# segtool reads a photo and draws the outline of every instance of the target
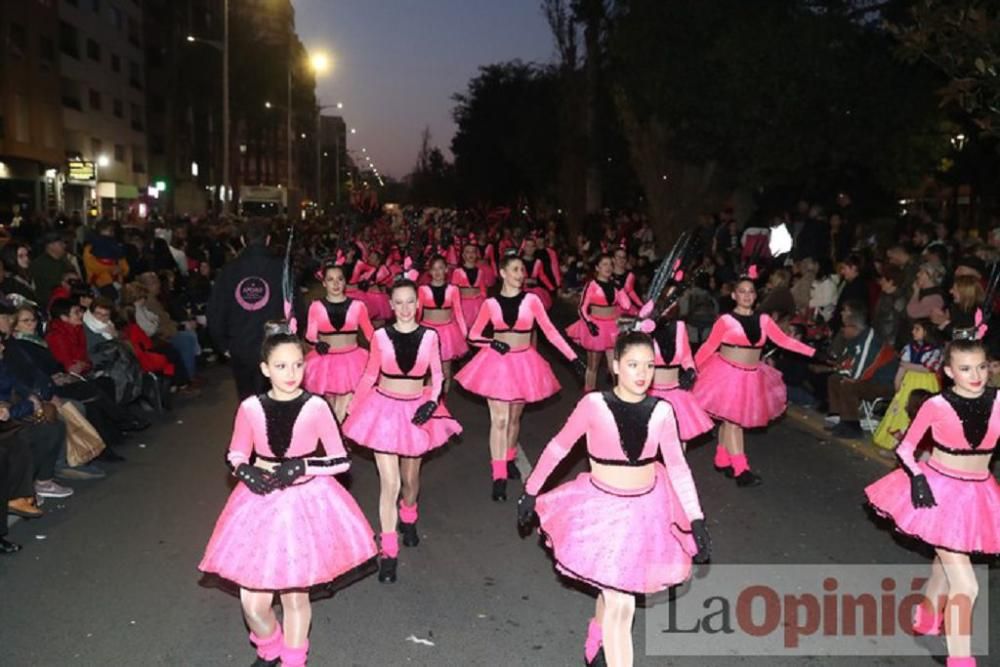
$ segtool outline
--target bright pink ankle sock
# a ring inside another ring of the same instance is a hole
[[[394,558],[398,557],[399,549],[398,534],[394,531],[392,532],[384,532],[380,534],[381,552],[383,556],[390,558]]]
[[[491,463],[492,479],[494,480],[507,479],[507,460],[493,460]]]
[[[943,616],[939,614],[933,613],[928,611],[925,605],[921,604],[916,607],[913,618],[913,628],[914,634],[934,636],[941,634],[941,628],[943,621]]]
[[[595,658],[602,645],[602,625],[594,618],[589,620],[587,635],[585,643],[585,659],[587,663],[591,663]]]
[[[282,667],[304,667],[307,663],[307,658],[309,647],[308,639],[303,647],[294,647],[283,646],[280,654]]]
[[[946,661],[946,667],[976,667],[977,662],[975,657],[948,657]]]
[[[418,519],[418,504],[416,503],[410,506],[401,501],[399,507],[399,517],[402,523],[412,524],[416,523]]]
[[[734,476],[738,476],[744,472],[750,469],[747,458],[745,454],[733,454],[731,458]]]
[[[269,637],[263,638],[258,636],[252,632],[250,634],[250,641],[256,647],[258,657],[267,661],[272,661],[278,658],[281,654],[283,642],[283,637],[281,625],[276,623],[276,627],[273,633]]]
[[[506,456],[507,456],[507,461],[512,461],[516,460],[518,447],[516,446],[508,448]]]
[[[729,453],[721,443],[718,443],[716,449],[714,459],[714,466],[722,468],[730,467],[732,463]]]

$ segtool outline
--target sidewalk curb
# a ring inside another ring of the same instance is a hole
[[[871,461],[878,463],[891,470],[896,467],[895,457],[887,458],[888,451],[877,447],[867,440],[859,439],[846,439],[834,437],[829,431],[823,428],[823,417],[817,412],[789,404],[786,411],[786,418],[794,422],[820,439],[847,448]]]

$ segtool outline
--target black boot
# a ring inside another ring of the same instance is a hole
[[[395,583],[397,579],[397,571],[398,559],[383,557],[380,561],[379,566],[378,581],[381,583]]]
[[[492,500],[496,502],[506,502],[507,498],[507,479],[494,479],[492,487]]]
[[[603,646],[601,646],[595,656],[593,660],[589,662],[585,662],[586,667],[607,667],[607,663]]]
[[[420,539],[417,530],[417,523],[408,523],[400,521],[398,525],[402,538],[402,544],[407,547],[414,547],[418,546]]]
[[[748,469],[735,478],[738,486],[743,487],[759,486],[762,482],[762,478],[752,470]]]
[[[508,479],[517,480],[521,480],[521,475],[519,470],[514,460],[507,461],[507,467]]]
[[[265,660],[264,658],[258,657],[255,661],[250,667],[280,667],[280,657],[273,660]]]
[[[713,464],[714,469],[718,472],[724,474],[728,478],[732,479],[734,476],[733,470],[731,466],[718,466]]]
[[[14,543],[9,541],[4,538],[0,537],[0,554],[9,554],[18,552],[22,549],[21,545]],[[6,517],[3,519],[6,520]]]

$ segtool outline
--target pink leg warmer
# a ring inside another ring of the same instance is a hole
[[[399,507],[399,517],[401,522],[409,524],[413,524],[417,522],[418,518],[418,504],[414,503],[411,507],[401,501]]]
[[[507,456],[507,461],[512,461],[516,460],[518,448],[519,447],[516,446],[508,448],[506,456]]]
[[[398,557],[399,549],[398,534],[395,532],[382,532],[380,536],[381,552],[383,556],[390,558],[394,558]]]
[[[307,658],[309,647],[308,639],[303,647],[295,647],[283,646],[280,654],[282,667],[304,667],[307,663]]]
[[[744,472],[750,469],[747,458],[745,454],[731,455],[733,471],[734,476],[738,476]]]
[[[258,657],[267,661],[272,661],[278,658],[281,654],[283,642],[283,637],[281,625],[276,622],[276,628],[270,637],[263,638],[258,636],[252,632],[250,634],[250,641],[256,647]]]
[[[507,479],[507,461],[503,460],[497,461],[495,460],[491,462],[492,479],[494,480]]]
[[[936,613],[929,612],[924,604],[916,606],[913,619],[913,630],[915,634],[936,636],[941,634],[941,628],[943,621],[943,616]]]
[[[729,454],[722,443],[718,443],[716,449],[714,459],[714,465],[717,467],[722,468],[731,467],[732,462]]]
[[[977,663],[976,658],[972,657],[948,657],[946,661],[946,667],[976,667]]]
[[[589,620],[587,635],[585,643],[585,660],[589,665],[595,658],[602,645],[602,625],[594,618]]]

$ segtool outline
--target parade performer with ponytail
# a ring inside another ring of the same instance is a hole
[[[971,656],[972,616],[979,586],[970,559],[970,554],[1000,554],[1000,486],[989,470],[1000,433],[1000,405],[997,400],[997,390],[986,385],[990,375],[984,344],[972,336],[950,342],[945,351],[943,370],[954,386],[924,401],[895,452],[902,466],[866,488],[867,499],[879,514],[892,520],[898,532],[916,537],[936,550],[923,601],[915,610],[912,629],[918,634],[933,635],[945,634],[948,652],[947,667],[975,667],[976,659]],[[916,460],[916,449],[930,430],[931,456],[923,461]]]
[[[537,246],[534,236],[526,236],[521,247],[521,258],[525,268],[525,291],[533,294],[540,299],[546,311],[552,307],[552,293],[556,287],[545,271],[544,260],[536,255]]]
[[[631,631],[636,595],[654,594],[689,579],[693,562],[705,563],[710,555],[710,541],[693,478],[682,451],[673,410],[670,405],[647,394],[655,372],[653,343],[649,336],[639,331],[619,335],[614,352],[614,372],[617,382],[613,390],[585,394],[559,433],[547,444],[525,486],[525,492],[518,503],[519,523],[527,525],[537,509],[541,532],[561,574],[599,589],[594,616],[589,622],[584,651],[587,665],[632,666],[633,662]],[[549,476],[584,434],[591,470],[544,494],[538,495]]]
[[[431,258],[429,265],[430,283],[418,286],[418,301],[420,309],[419,321],[421,325],[435,330],[440,341],[445,393],[449,390],[452,376],[451,369],[452,361],[463,357],[469,350],[466,338],[468,333],[463,311],[462,302],[458,288],[446,282],[447,265],[444,257],[437,255]]]
[[[715,468],[736,480],[738,486],[755,486],[761,483],[761,477],[751,470],[745,453],[743,429],[765,426],[785,411],[787,399],[782,373],[761,361],[762,348],[769,341],[784,349],[811,357],[816,350],[785,334],[768,315],[753,312],[757,294],[755,286],[756,270],[752,268],[736,282],[732,296],[736,306],[732,312],[719,317],[712,329],[708,338],[695,354],[695,365],[699,373],[693,391],[694,398],[708,414],[721,422],[715,457]]]
[[[515,464],[521,417],[525,404],[541,401],[559,391],[560,385],[548,364],[531,344],[531,338],[536,322],[548,339],[576,368],[582,376],[586,367],[552,323],[538,297],[522,290],[525,279],[525,265],[515,252],[511,251],[501,259],[500,274],[503,284],[498,296],[485,300],[469,332],[469,342],[481,348],[476,354],[455,376],[456,381],[468,391],[487,398],[491,420],[489,439],[492,477],[492,499],[505,502],[507,479],[520,477]],[[493,324],[493,339],[482,338],[486,324]]]
[[[580,318],[566,329],[567,336],[587,351],[587,366],[584,387],[585,392],[596,389],[598,370],[602,357],[607,357],[607,365],[610,372],[614,347],[618,332],[618,318],[630,305],[625,295],[619,291],[611,280],[612,266],[612,257],[606,254],[600,254],[595,263],[595,278],[585,285],[579,309]]]
[[[218,520],[198,569],[218,575],[239,585],[243,613],[259,658],[254,664],[292,667],[306,664],[311,611],[308,588],[332,581],[376,556],[373,531],[352,496],[332,477],[350,467],[332,412],[324,400],[301,389],[305,365],[301,341],[283,325],[271,325],[262,347],[260,369],[273,385],[269,392],[243,400],[238,410],[227,460],[238,482]],[[277,594],[283,609],[283,621],[280,625],[271,607]],[[318,441],[322,443],[325,456],[313,456]]]
[[[451,283],[459,289],[464,320],[466,323],[474,321],[486,297],[489,278],[488,274],[489,270],[479,259],[478,247],[472,242],[468,242],[463,246],[462,255],[462,264],[453,270],[451,277]]]
[[[379,581],[391,583],[397,579],[398,551],[397,519],[405,546],[416,546],[419,541],[417,529],[421,457],[429,451],[445,444],[450,437],[461,432],[461,427],[451,416],[441,402],[443,379],[439,338],[435,330],[417,324],[417,288],[412,279],[417,272],[410,269],[392,287],[389,298],[396,322],[376,331],[372,339],[368,362],[343,426],[344,435],[360,445],[373,450],[380,479],[379,511],[381,556]],[[430,385],[425,387],[425,378],[430,375]]]
[[[698,403],[691,391],[696,379],[696,370],[685,322],[674,319],[660,318],[653,333],[656,369],[650,394],[669,402],[673,408],[677,421],[682,442],[686,443],[695,438],[712,430],[714,425],[711,418]]]
[[[613,261],[612,279],[618,289],[623,291],[630,304],[629,308],[626,309],[626,314],[635,314],[643,304],[636,290],[636,278],[634,273],[627,268],[628,260],[628,255],[625,247],[619,247],[614,250],[612,257]]]

